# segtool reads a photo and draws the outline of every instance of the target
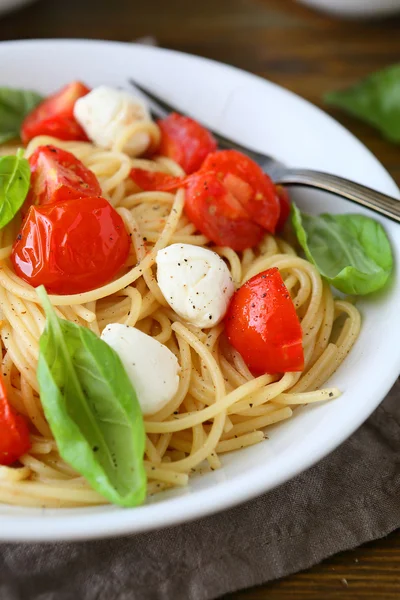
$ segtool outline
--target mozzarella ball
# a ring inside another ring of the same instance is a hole
[[[148,109],[141,99],[125,91],[116,89],[106,86],[100,86],[95,88],[90,92],[76,101],[74,107],[74,116],[92,142],[105,149],[111,149],[116,141],[124,132],[126,128],[137,122],[150,121],[151,119]],[[131,156],[137,156],[143,154],[147,149],[151,142],[149,134],[145,132],[137,132],[127,139],[123,148],[124,152]]]
[[[157,252],[156,260],[158,284],[166,300],[170,306],[181,318],[194,325],[201,328],[210,328],[217,324],[223,319],[234,290],[233,282],[228,267],[218,254],[206,248],[188,244],[173,244]]]
[[[151,415],[162,409],[175,395],[178,389],[180,368],[177,358],[168,348],[150,336],[133,327],[117,323],[113,323],[107,326],[102,332],[101,339],[116,351],[136,392],[143,415]]]

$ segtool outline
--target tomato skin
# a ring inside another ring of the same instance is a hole
[[[43,284],[50,293],[61,294],[72,294],[85,292],[105,284],[113,278],[124,264],[129,254],[130,240],[121,217],[105,199],[100,197],[91,197],[41,206],[32,206],[24,221],[19,235],[13,246],[11,258],[16,273],[25,281],[35,287]]]
[[[80,82],[76,81],[70,83],[54,94],[46,98],[34,109],[25,118],[22,124],[21,131],[21,139],[25,145],[33,138],[39,135],[46,135],[55,137],[64,140],[78,140],[87,141],[88,139],[85,132],[74,118],[73,111],[75,102],[81,97],[86,95],[91,90]]]
[[[277,268],[271,268],[255,276],[245,283],[233,296],[224,321],[226,334],[233,347],[240,353],[250,370],[256,374],[270,373],[270,374],[299,371],[304,370],[304,356],[302,342],[302,332],[301,325],[288,291]]]
[[[158,153],[171,158],[181,166],[187,174],[193,173],[199,169],[207,155],[216,150],[217,144],[211,133],[195,120],[177,113],[172,113],[164,119],[157,122],[161,131],[161,140]]]
[[[155,172],[138,168],[132,168],[130,172],[130,177],[143,191],[171,191],[178,188],[184,183],[184,178],[172,176],[159,171]]]
[[[2,377],[0,373],[0,465],[7,466],[11,465],[19,459],[24,454],[29,451],[31,445],[28,426],[25,420],[21,415],[17,414],[8,402],[7,391]]]
[[[276,192],[280,205],[280,214],[278,222],[276,228],[277,233],[282,230],[290,214],[291,206],[289,194],[286,188],[277,184],[275,187]]]
[[[240,204],[219,179],[215,173],[207,173],[199,172],[187,178],[185,185],[186,190],[185,203],[185,211],[189,219],[193,222],[197,229],[217,245],[226,246],[238,251],[255,246],[260,242],[264,234],[263,229],[249,220],[246,212]]]
[[[29,159],[31,171],[31,185],[28,200],[31,204],[42,205],[70,200],[78,198],[100,196],[102,192],[100,185],[94,173],[85,167],[82,162],[69,152],[51,145],[37,147]]]
[[[220,178],[241,203],[251,219],[271,233],[274,233],[279,218],[280,206],[276,194],[275,187],[271,180],[254,161],[247,156],[235,150],[223,150],[209,154],[202,165],[202,170],[216,172]]]

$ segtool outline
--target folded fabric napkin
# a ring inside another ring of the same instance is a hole
[[[24,544],[0,544],[0,600],[197,600],[214,599],[228,592],[260,584],[306,568],[335,553],[386,535],[400,525],[400,384],[399,380],[383,403],[360,429],[331,455],[311,469],[270,493],[229,511],[191,523],[155,532],[117,539],[80,543]]]

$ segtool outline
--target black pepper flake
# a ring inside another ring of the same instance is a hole
[[[333,392],[330,392],[329,395],[329,397],[333,397],[334,396]]]
[[[17,239],[19,242],[22,238],[22,234],[18,234]]]
[[[94,446],[93,448],[93,452],[98,452],[99,448],[98,446]]]

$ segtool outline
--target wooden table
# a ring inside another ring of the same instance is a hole
[[[310,11],[291,0],[175,0],[147,0],[141,3],[130,0],[41,0],[37,3],[0,20],[0,39],[47,37],[85,37],[130,41],[140,36],[154,35],[162,46],[200,55],[236,65],[265,77],[297,93],[320,106],[323,92],[344,86],[373,71],[400,60],[400,19],[390,19],[385,22],[365,23],[339,22]],[[386,600],[400,598],[400,532],[354,551],[341,554],[308,571],[256,589],[231,595],[229,600],[290,600],[294,599],[319,600]],[[336,113],[338,119],[366,144],[400,184],[400,149],[384,141],[372,129]]]

